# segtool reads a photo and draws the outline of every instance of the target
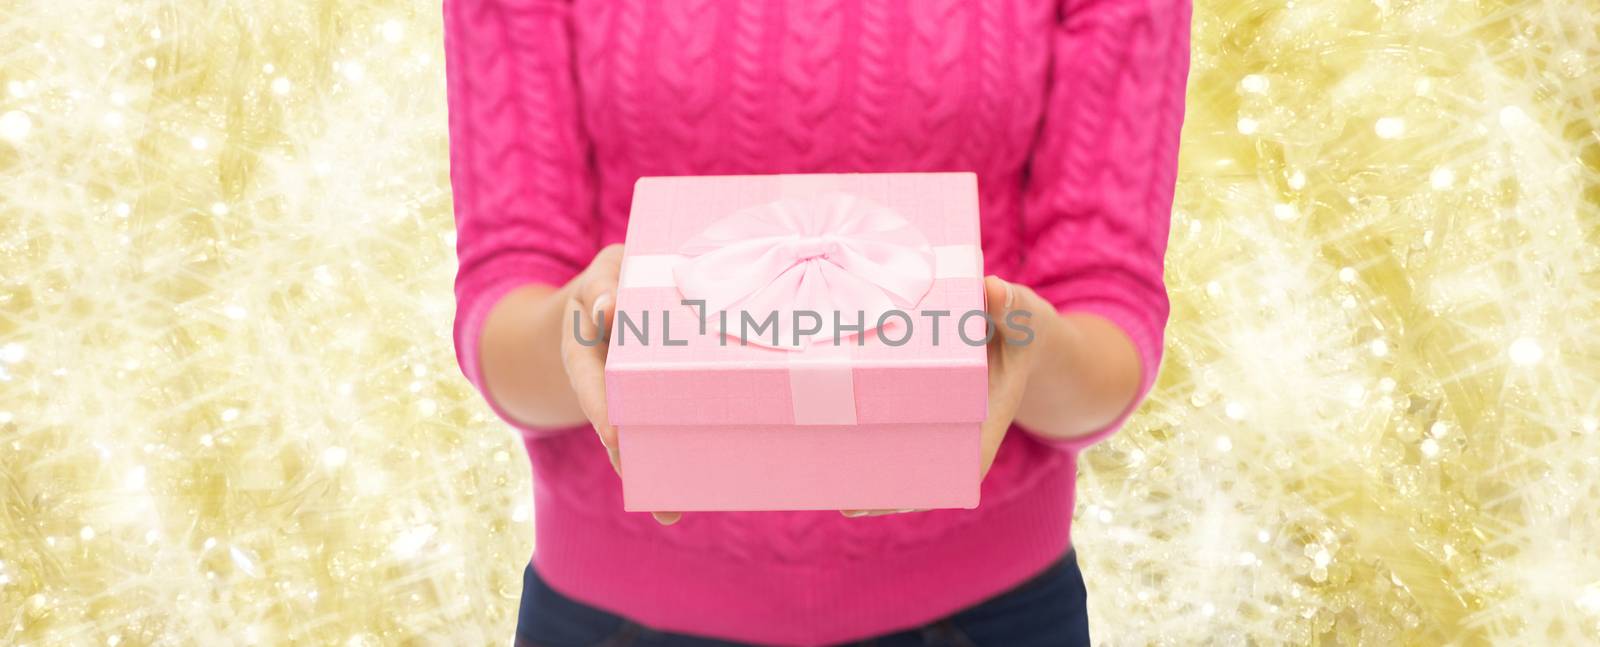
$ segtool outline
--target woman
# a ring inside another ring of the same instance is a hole
[[[825,644],[875,640],[877,644],[1059,645],[1088,643],[1084,592],[1069,538],[1077,453],[1114,431],[1154,382],[1168,309],[1162,273],[1188,64],[1189,0],[693,0],[447,0],[445,5],[452,162],[460,261],[455,336],[462,370],[501,417],[521,430],[534,468],[537,548],[526,574],[518,641],[530,644]],[[995,315],[1019,308],[1032,312],[1036,344],[991,346],[990,419],[984,426],[986,474],[975,510],[658,514],[623,513],[616,470],[628,468],[604,415],[603,347],[583,348],[563,326],[577,310],[590,322],[611,314],[621,242],[636,178],[659,175],[971,170],[978,174],[988,303]]]

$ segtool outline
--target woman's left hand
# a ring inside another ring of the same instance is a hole
[[[1040,353],[1041,331],[1046,329],[1048,318],[1059,316],[1055,309],[1028,287],[1007,282],[995,276],[987,276],[984,283],[986,308],[990,319],[995,325],[994,334],[987,345],[988,359],[988,416],[981,426],[981,474],[986,476],[1019,408]],[[847,510],[841,512],[848,517],[874,516],[916,511],[912,510]]]

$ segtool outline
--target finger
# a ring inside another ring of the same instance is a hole
[[[986,421],[982,426],[980,434],[980,480],[986,477],[992,467],[1009,428],[1011,421],[1009,417],[1003,421],[994,420]]]
[[[669,526],[674,524],[681,520],[682,516],[682,512],[652,512],[651,514],[658,523],[664,526]]]
[[[568,336],[562,340],[562,361],[581,410],[594,428],[607,453],[613,468],[620,474],[620,457],[615,429],[609,423],[605,398],[604,369],[607,346],[598,336],[599,327],[583,315],[587,308],[577,295],[568,299],[566,319],[570,322],[576,320],[575,329],[568,332]],[[579,342],[580,338],[589,342]]]
[[[1035,311],[1042,301],[1031,289],[1026,286],[1009,282],[992,275],[985,278],[984,289],[987,314],[996,327],[995,342],[1006,342],[1008,346],[1027,345],[1034,340],[1032,325],[1039,313]]]
[[[1007,316],[1018,309],[1017,299],[1018,293],[1018,286],[993,275],[985,277],[984,287],[985,310],[990,320],[996,327],[997,338],[1006,335],[1008,331]]]
[[[620,474],[620,455],[616,430],[609,423],[605,398],[604,367],[607,349],[606,342],[614,318],[616,281],[620,265],[621,245],[612,245],[601,250],[580,278],[573,296],[568,300],[566,319],[573,323],[572,338],[563,340],[563,360],[581,409],[594,427],[613,467]]]
[[[595,339],[594,333],[597,329],[608,334],[615,310],[616,290],[620,270],[622,245],[610,245],[601,249],[577,280],[577,286],[569,305],[569,309],[574,309],[579,313],[580,329],[586,339]],[[572,314],[568,311],[569,320]]]
[[[569,344],[564,355],[566,370],[581,409],[594,428],[614,469],[620,474],[620,454],[618,448],[617,431],[609,422],[605,397],[604,374],[604,347],[585,347],[575,344]]]
[[[923,509],[906,508],[908,509],[879,509],[857,510],[841,510],[842,515],[849,518],[855,518],[901,514],[927,511]]]
[[[994,275],[989,275],[984,279],[985,297],[985,306],[988,313],[993,317],[1002,317],[1015,303],[1015,290],[1013,284]]]
[[[613,268],[619,267],[623,257],[624,245],[616,243],[612,243],[604,246],[596,252],[595,258],[591,261],[591,266],[609,266]]]
[[[575,295],[575,307],[581,316],[583,330],[586,339],[594,339],[597,329],[602,337],[609,338],[615,313],[616,299],[617,273],[614,267],[593,266],[588,270]]]

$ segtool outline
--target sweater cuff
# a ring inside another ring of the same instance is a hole
[[[1098,429],[1088,433],[1068,438],[1049,437],[1029,431],[1035,438],[1055,448],[1077,453],[1109,437],[1119,430],[1140,406],[1154,385],[1163,353],[1164,332],[1161,327],[1152,328],[1138,312],[1116,300],[1077,300],[1057,306],[1060,314],[1086,313],[1102,317],[1120,328],[1131,341],[1137,352],[1140,366],[1139,384],[1134,396],[1126,407],[1113,421]]]

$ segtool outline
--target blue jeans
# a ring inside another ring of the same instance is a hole
[[[1084,584],[1073,551],[1069,551],[1064,557],[1025,583],[986,601],[925,626],[853,643],[865,647],[1046,647],[1090,645]],[[550,588],[530,566],[526,570],[517,630],[517,647],[733,647],[739,643],[653,630],[627,619],[577,602]]]

